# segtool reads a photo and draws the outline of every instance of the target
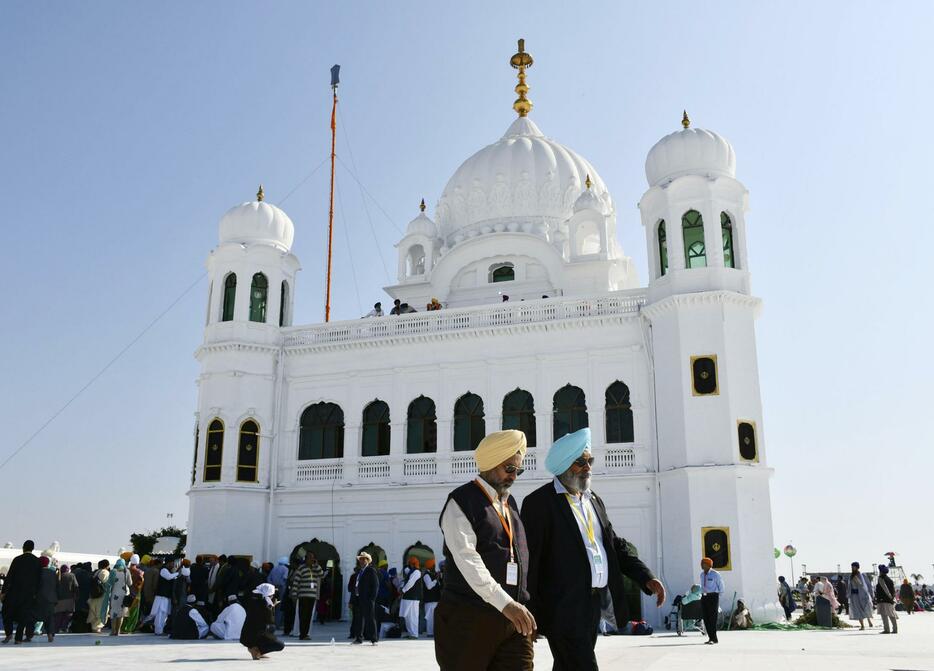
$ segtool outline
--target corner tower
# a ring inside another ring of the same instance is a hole
[[[647,155],[646,172],[649,187],[639,204],[647,242],[651,276],[644,315],[648,323],[655,388],[662,547],[666,549],[662,570],[671,586],[696,583],[700,558],[709,555],[726,582],[725,601],[730,602],[734,591],[749,606],[755,619],[765,621],[781,619],[776,599],[769,481],[772,471],[766,465],[754,325],[761,301],[751,295],[745,239],[746,189],[735,177],[735,155],[729,142],[712,131],[691,128],[686,112],[680,130],[661,139]]]
[[[281,384],[281,328],[291,325],[295,278],[300,263],[290,251],[294,234],[294,224],[281,209],[265,202],[262,185],[256,199],[231,208],[219,222],[219,244],[210,254],[206,263],[210,284],[204,341],[195,354],[201,365],[194,462],[189,499],[189,546],[196,551],[214,547],[230,547],[231,529],[217,529],[210,521],[226,517],[237,520],[245,546],[232,549],[241,554],[261,556],[265,541],[256,537],[255,529],[267,528],[267,496],[271,483],[270,462],[274,445],[277,396],[276,390]]]

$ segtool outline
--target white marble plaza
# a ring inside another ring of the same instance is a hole
[[[870,630],[721,632],[719,646],[703,646],[701,634],[678,636],[664,630],[650,637],[603,637],[597,643],[597,656],[602,669],[721,671],[726,667],[734,671],[799,671],[841,669],[852,671],[892,669],[918,671],[934,670],[934,615],[925,613],[909,617],[902,615],[899,624],[902,631],[896,636],[881,635],[881,626]],[[206,641],[189,643],[158,639],[151,635],[134,635],[115,640],[107,636],[63,635],[52,644],[38,641],[28,645],[0,646],[0,667],[7,671],[26,669],[56,669],[106,671],[141,671],[149,669],[203,669],[247,666],[254,664],[242,646],[235,642]],[[367,670],[377,669],[381,671],[435,669],[432,642],[428,639],[413,641],[383,641],[377,646],[352,646],[346,641],[347,623],[317,627],[310,644],[289,640],[286,649],[261,662],[261,668]],[[551,669],[551,658],[546,641],[540,641],[535,648],[536,669]]]

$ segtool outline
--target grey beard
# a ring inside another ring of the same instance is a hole
[[[590,478],[589,474],[584,474],[576,475],[569,469],[557,477],[559,480],[570,493],[577,493],[585,491],[589,488]]]
[[[493,480],[488,473],[482,473],[480,474],[484,481],[494,489],[500,498],[504,497],[510,492],[511,484]]]

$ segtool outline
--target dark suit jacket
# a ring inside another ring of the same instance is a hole
[[[379,587],[379,577],[373,565],[369,565],[357,574],[356,586],[359,593],[359,601],[364,602],[371,601],[375,602]]]
[[[581,533],[565,496],[556,492],[552,480],[525,497],[521,510],[521,517],[526,533],[530,553],[528,579],[528,589],[531,599],[529,606],[535,616],[539,631],[546,636],[553,631],[570,637],[594,635],[589,631],[591,620],[591,574],[587,552]],[[655,576],[641,560],[629,553],[625,539],[617,537],[610,522],[602,499],[595,494],[591,498],[601,529],[608,573],[608,586],[612,600],[617,623],[621,625],[628,620],[628,610],[624,597],[622,576],[628,576],[650,594],[644,585]]]

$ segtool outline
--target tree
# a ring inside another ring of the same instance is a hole
[[[172,537],[178,537],[178,542],[175,549],[174,554],[180,554],[186,545],[187,537],[186,531],[173,526],[169,526],[158,530],[147,533],[135,533],[131,534],[130,539],[134,552],[140,556],[151,554],[158,538],[167,536]]]

